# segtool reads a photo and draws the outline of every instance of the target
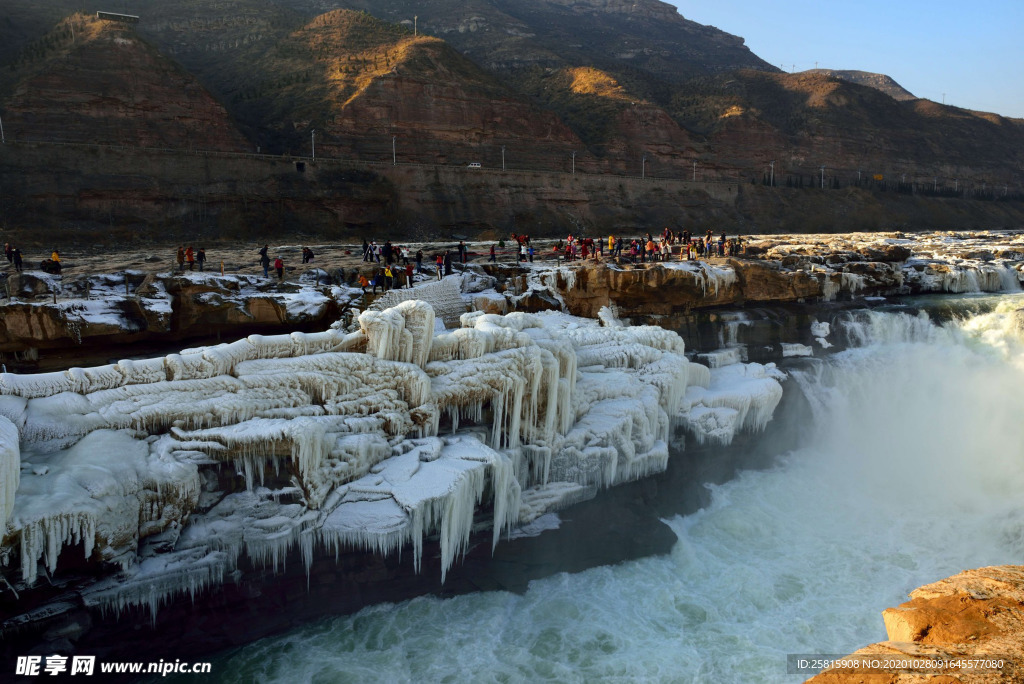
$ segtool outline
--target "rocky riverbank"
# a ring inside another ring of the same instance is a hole
[[[808,680],[809,684],[916,684],[924,682],[956,684],[1006,684],[1024,682],[1024,566],[1002,566],[973,569],[911,591],[910,601],[884,611],[882,615],[889,640],[860,649],[849,655],[849,660],[903,662],[910,666],[897,668],[861,667],[828,670]]]
[[[463,309],[447,313],[455,318],[469,309],[496,313],[557,310],[592,319],[606,306],[623,317],[684,332],[704,325],[693,314],[700,312],[747,311],[762,306],[877,301],[881,298],[936,293],[997,292],[1019,290],[1024,262],[1024,238],[1019,231],[1002,232],[780,236],[751,236],[741,257],[680,260],[677,245],[669,262],[633,263],[623,257],[565,263],[551,241],[538,242],[536,262],[518,264],[508,250],[499,250],[497,263],[486,261],[490,243],[470,243],[471,262],[455,265],[453,285],[462,295]],[[361,261],[359,245],[313,245],[318,256],[313,264],[295,265],[298,246],[278,246],[271,251],[288,265],[284,281],[263,277],[255,261],[255,250],[244,246],[217,248],[215,262],[225,263],[225,273],[177,272],[164,257],[129,252],[114,259],[87,251],[70,253],[62,277],[35,271],[11,273],[5,289],[11,295],[0,304],[0,358],[10,369],[47,370],[170,351],[170,345],[184,341],[203,343],[286,330],[322,330],[347,312],[353,315],[373,304],[377,296],[365,294],[356,281],[359,274],[371,276],[377,265]],[[415,276],[421,287],[433,284],[433,256],[456,245],[412,244],[424,252],[425,273]],[[781,342],[811,343],[812,337],[792,331],[761,338],[781,352]],[[729,320],[726,315],[712,330],[710,344]],[[806,329],[811,317],[797,317]],[[394,304],[408,295],[388,299]]]

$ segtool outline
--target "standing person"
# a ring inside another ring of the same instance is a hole
[[[22,272],[22,264],[23,264],[21,252],[19,248],[16,247],[12,249],[12,257],[14,266],[16,272]]]
[[[423,272],[422,268],[422,264],[423,254],[422,249],[418,249],[415,256],[416,262],[416,272],[422,274]]]
[[[308,247],[304,246],[303,245],[301,252],[302,256],[301,263],[304,264],[308,263]]]
[[[370,246],[368,242],[364,238],[362,247],[363,261],[366,262],[370,261]]]
[[[190,271],[194,271],[195,255],[191,244],[186,250],[185,256],[188,267]]]
[[[264,277],[269,277],[269,271],[270,261],[268,253],[269,246],[266,243],[258,252],[260,259],[260,263],[263,269],[263,273]]]
[[[443,265],[444,263],[444,272],[445,276],[452,275],[452,259],[451,250],[446,250],[444,254]]]
[[[460,261],[463,265],[467,262],[468,248],[461,239],[458,248],[459,255]]]
[[[13,263],[13,249],[10,243],[4,243],[4,252],[7,259],[9,263]]]
[[[386,264],[384,271],[385,291],[387,290],[394,289],[394,274],[390,264]]]
[[[439,253],[436,257],[436,274],[439,281],[443,278],[443,267],[444,257]]]
[[[185,253],[183,245],[178,248],[176,256],[176,260],[180,271],[184,271]]]
[[[405,267],[406,281],[409,289],[412,289],[413,285],[414,273],[413,266],[406,260]]]
[[[534,248],[531,244],[528,248],[529,263],[533,263],[534,261]]]
[[[204,271],[204,264],[206,260],[206,256],[204,248],[201,247],[198,251],[196,255],[196,260],[199,266],[199,270],[200,272]]]
[[[490,246],[488,262],[496,262],[496,248],[493,242],[491,246]]]
[[[278,276],[279,282],[283,280],[284,265],[283,261],[279,255],[275,260],[274,267],[276,271]]]

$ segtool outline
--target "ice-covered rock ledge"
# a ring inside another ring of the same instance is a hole
[[[302,282],[280,282],[255,276],[192,272],[168,275],[129,271],[120,273],[72,277],[55,276],[36,271],[14,274],[9,281],[10,298],[0,299],[0,353],[59,348],[75,348],[79,354],[91,346],[108,346],[150,340],[166,342],[241,330],[236,336],[276,326],[294,327],[319,323],[324,328],[337,318],[344,305],[361,295],[360,289],[330,284],[328,274],[311,270]]]
[[[914,590],[910,595],[910,601],[884,611],[883,618],[889,640],[868,646],[851,654],[848,660],[883,661],[909,665],[901,668],[858,667],[825,671],[809,680],[814,684],[856,684],[874,682],[889,684],[917,684],[922,682],[976,684],[1016,683],[1024,681],[1024,566],[996,566],[966,571],[952,577]],[[953,665],[941,668],[937,664]]]
[[[522,267],[489,266],[487,271],[505,279],[506,294],[513,308],[524,310],[560,308],[579,316],[594,317],[602,307],[613,307],[626,317],[664,316],[686,311],[735,305],[830,301],[860,297],[944,293],[1020,291],[1024,271],[1024,235],[1019,231],[967,233],[869,234],[778,236],[752,237],[746,241],[748,253],[741,258],[680,260],[677,251],[669,261],[633,265],[625,259],[578,262],[556,265],[547,262],[528,265],[526,275],[519,272]]]
[[[435,310],[424,301],[410,300],[388,309],[364,311],[355,329],[250,338],[152,359],[39,375],[0,374],[0,504],[3,572],[12,592],[30,593],[41,576],[59,584],[64,571],[85,561],[103,579],[78,585],[74,600],[103,610],[148,605],[154,617],[161,602],[241,577],[239,560],[276,570],[292,550],[300,552],[308,566],[314,556],[360,549],[387,555],[411,548],[411,563],[419,566],[425,538],[439,540],[442,576],[465,553],[473,531],[489,530],[492,549],[506,533],[546,513],[593,496],[597,490],[665,471],[677,425],[686,427],[698,442],[728,443],[738,431],[763,429],[783,394],[773,365],[733,364],[713,370],[688,361],[679,335],[656,327],[626,326],[607,313],[598,322],[558,313],[462,314],[457,330],[435,325]]]

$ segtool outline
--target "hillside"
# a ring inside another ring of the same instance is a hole
[[[463,163],[484,160],[500,166],[501,145],[517,147],[517,164],[567,155],[579,142],[553,113],[539,110],[437,38],[416,35],[398,25],[386,23],[364,13],[340,9],[320,16],[281,40],[250,65],[250,77],[230,94],[233,106],[247,124],[273,136],[267,139],[268,146],[306,150],[315,128],[319,147],[326,156],[392,159],[392,142],[404,162]]]
[[[805,73],[820,74],[856,84],[872,87],[899,101],[918,99],[888,75],[855,70],[812,69]]]
[[[1024,121],[907,98],[888,77],[852,72],[783,74],[749,52],[741,38],[685,20],[672,6],[653,0],[469,0],[436,0],[427,7],[405,0],[137,0],[129,9],[142,17],[135,27],[96,21],[90,13],[60,20],[74,0],[8,0],[0,34],[0,107],[8,142],[85,142],[176,150],[258,151],[273,156],[251,162],[259,184],[212,176],[206,167],[183,164],[145,169],[143,177],[124,177],[114,153],[103,152],[103,170],[83,172],[95,159],[70,159],[60,188],[46,177],[55,170],[8,163],[7,188],[0,189],[0,215],[48,217],[59,224],[112,225],[117,217],[141,227],[185,195],[161,226],[187,215],[188,225],[242,232],[268,211],[297,230],[374,224],[492,228],[528,222],[537,233],[563,221],[618,222],[631,213],[662,222],[684,210],[663,197],[634,204],[637,195],[604,197],[594,212],[583,206],[597,197],[544,191],[556,176],[519,177],[515,186],[526,203],[488,184],[473,184],[463,167],[477,161],[487,170],[581,172],[731,183],[739,219],[769,231],[778,219],[796,231],[795,217],[813,217],[817,230],[828,230],[829,198],[794,197],[748,205],[734,186],[767,183],[770,165],[778,186],[846,188],[858,184],[865,195],[850,194],[833,225],[853,225],[847,217],[880,205],[871,194],[886,191],[943,198],[934,212],[915,206],[915,215],[946,226],[955,217],[981,226],[989,215],[1002,226],[1013,211],[953,208],[958,199],[1018,201],[1024,181]],[[458,173],[425,172],[385,183],[379,175],[363,173],[366,162],[389,165],[392,161],[461,168]],[[277,155],[312,156],[315,143],[317,161],[352,161],[353,166],[328,174]],[[884,216],[872,210],[871,225],[884,223]],[[105,7],[87,0],[85,12]],[[51,207],[58,193],[67,206]],[[288,192],[295,202],[273,199]],[[713,207],[706,216],[727,216]]]
[[[75,14],[59,23],[48,33],[25,47],[0,79],[0,101],[4,109],[5,133],[15,139],[35,139],[53,141],[244,151],[249,144],[237,130],[227,111],[191,76],[140,38],[131,26],[97,19],[92,15]]]

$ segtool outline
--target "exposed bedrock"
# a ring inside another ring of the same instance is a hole
[[[887,659],[923,665],[896,670],[872,669],[868,667],[826,671],[808,680],[814,684],[908,684],[922,682],[954,684],[991,684],[1024,682],[1024,566],[997,566],[969,570],[954,576],[919,588],[910,593],[910,601],[884,611],[882,615],[889,640],[868,646],[851,654],[850,661],[860,656],[867,660]],[[929,667],[936,661],[966,661],[974,666],[954,667]]]
[[[238,276],[218,277],[207,274],[202,277],[145,274],[128,272],[62,281],[36,273],[13,274],[9,286],[17,300],[5,302],[0,317],[0,353],[24,353],[28,350],[66,350],[72,353],[78,366],[93,360],[105,362],[116,347],[134,344],[134,349],[122,353],[146,353],[145,342],[158,345],[196,338],[208,339],[223,334],[239,337],[257,332],[304,329],[322,329],[340,317],[341,305],[328,286],[281,284],[256,277]]]

